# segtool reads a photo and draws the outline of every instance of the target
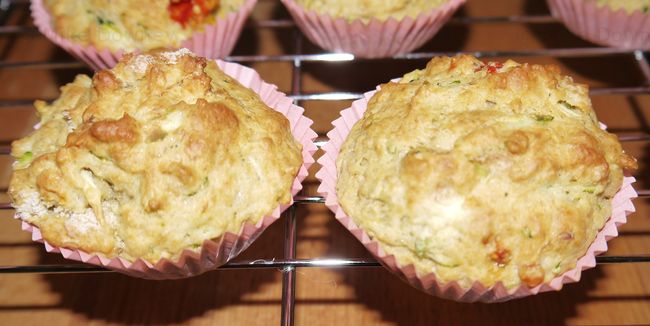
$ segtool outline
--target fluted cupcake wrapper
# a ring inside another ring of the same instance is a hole
[[[650,15],[639,10],[629,13],[622,9],[615,11],[607,6],[597,7],[596,1],[578,0],[546,0],[554,17],[558,18],[573,33],[589,41],[602,45],[634,50],[639,49],[650,50]]]
[[[228,232],[218,239],[204,241],[199,251],[185,250],[177,260],[163,259],[154,263],[140,259],[131,261],[119,257],[115,258],[108,258],[103,255],[51,245],[42,236],[38,227],[24,221],[22,223],[23,230],[31,232],[33,241],[44,242],[45,249],[49,252],[60,253],[64,258],[101,266],[132,276],[149,279],[173,279],[189,277],[214,269],[226,263],[245,249],[271,224],[280,218],[281,213],[293,203],[293,199],[287,204],[278,206],[271,214],[262,217],[254,224],[246,222],[236,234]],[[238,64],[216,60],[219,67],[227,74],[236,79],[243,85],[255,91],[267,105],[281,113],[289,120],[292,134],[302,145],[302,151],[303,163],[292,184],[291,193],[294,197],[302,188],[301,182],[308,176],[308,169],[314,162],[313,155],[317,149],[313,141],[317,135],[311,128],[313,121],[303,115],[304,109],[293,104],[293,100],[277,90],[277,86],[264,82],[258,74],[252,69]]]
[[[368,23],[358,19],[350,22],[342,18],[334,18],[328,15],[306,10],[293,0],[281,0],[292,16],[300,29],[310,41],[329,51],[351,53],[358,57],[365,58],[375,58],[390,57],[398,54],[407,53],[421,46],[433,37],[461,5],[465,3],[465,0],[451,0],[440,6],[426,13],[422,13],[416,18],[406,17],[400,20],[392,18],[383,21],[373,18]]]
[[[228,13],[225,18],[218,18],[215,23],[205,25],[203,31],[193,33],[191,37],[184,41],[179,48],[187,48],[196,54],[211,59],[223,58],[231,53],[238,39],[242,29],[257,0],[247,0],[237,12]],[[34,23],[40,32],[53,42],[75,57],[84,62],[96,71],[113,68],[126,52],[122,51],[113,52],[107,49],[98,49],[93,46],[85,46],[77,44],[59,35],[53,28],[50,15],[43,4],[43,0],[31,0],[30,10]],[[176,49],[172,47],[168,49]]]
[[[618,235],[617,227],[626,223],[629,213],[636,211],[630,199],[638,197],[631,185],[635,180],[630,177],[626,177],[620,190],[612,200],[612,215],[601,230],[583,257],[578,260],[576,267],[555,278],[548,283],[544,283],[532,288],[523,285],[517,288],[509,290],[501,283],[488,287],[478,282],[473,283],[470,288],[463,288],[456,281],[444,282],[437,279],[434,273],[420,275],[412,264],[406,265],[400,265],[395,256],[386,254],[379,243],[374,240],[347,215],[339,204],[336,191],[337,174],[336,161],[341,147],[355,123],[362,118],[367,107],[367,103],[376,91],[372,91],[364,94],[363,98],[352,103],[351,107],[342,111],[341,116],[333,122],[335,128],[328,133],[329,142],[323,147],[324,153],[318,161],[321,167],[316,176],[321,182],[318,190],[325,198],[325,204],[335,214],[335,218],[345,227],[387,268],[413,286],[427,293],[446,299],[465,302],[500,302],[536,294],[543,292],[560,290],[564,284],[579,281],[583,270],[596,266],[595,256],[607,251],[607,241]]]

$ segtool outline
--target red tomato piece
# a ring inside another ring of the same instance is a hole
[[[216,10],[219,4],[219,0],[170,0],[168,10],[171,18],[175,21],[181,24],[184,28],[189,24],[196,24],[201,22],[215,10]],[[195,6],[199,12],[195,12]]]
[[[189,21],[192,15],[193,11],[193,5],[192,0],[171,0],[168,9],[171,18],[175,21],[181,24],[181,26],[185,27]]]
[[[501,63],[494,63],[488,66],[488,72],[491,73],[496,73],[497,71],[497,69],[499,69],[503,67],[503,64]]]

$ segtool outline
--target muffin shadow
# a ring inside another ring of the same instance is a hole
[[[476,325],[554,325],[565,324],[567,319],[576,316],[576,306],[583,302],[594,299],[587,296],[588,292],[595,288],[597,280],[603,276],[603,272],[597,268],[585,271],[580,282],[576,284],[567,284],[562,291],[546,293],[502,303],[462,303],[441,299],[427,294],[411,286],[384,268],[342,269],[336,270],[341,280],[355,289],[357,301],[381,315],[383,321],[403,325],[419,325],[435,323],[445,325],[459,324]],[[330,252],[335,255],[345,250],[358,254],[362,251],[361,255],[367,257],[369,252],[333,217],[327,226],[336,237],[336,241],[331,242]]]
[[[230,55],[250,55],[257,54],[259,50],[259,38],[258,29],[253,27],[248,23],[252,22],[250,17],[242,30],[242,31],[233,50]]]
[[[263,269],[235,269],[211,271],[195,277],[178,280],[153,281],[135,278],[117,273],[85,274],[48,274],[41,276],[49,283],[50,291],[59,295],[60,301],[57,306],[83,316],[90,321],[96,321],[125,324],[164,324],[181,323],[231,306],[260,304],[264,305],[275,304],[276,300],[248,300],[243,298],[248,294],[261,292],[264,287],[281,279],[278,271]],[[282,257],[283,218],[269,227],[252,245],[233,261],[265,258]],[[51,254],[41,251],[39,264],[67,264],[76,263],[64,259],[58,254]]]
[[[650,127],[647,116],[644,112],[643,107],[635,96],[629,96],[625,99],[628,103],[632,113],[638,122],[639,128],[624,130],[611,129],[611,132],[618,132],[650,134]],[[641,152],[641,156],[637,158],[640,168],[634,175],[637,180],[635,188],[638,189],[648,189],[650,186],[650,173],[646,173],[647,166],[650,166],[650,143],[646,143],[643,147]]]
[[[21,26],[28,25],[31,21],[31,19],[28,8],[21,8],[17,6],[15,9],[3,12],[0,16],[0,23],[4,26],[9,24],[14,25]],[[0,60],[6,60],[11,52],[15,47],[16,42],[21,38],[20,34],[16,33],[3,36],[3,40],[0,47]]]
[[[72,83],[77,75],[82,74],[90,76],[93,76],[93,71],[90,67],[86,66],[83,61],[78,60],[61,48],[53,44],[52,47],[52,51],[48,61],[53,62],[78,62],[82,64],[82,67],[74,68],[70,68],[60,69],[53,71],[52,75],[55,81],[57,86],[61,87],[69,83]]]
[[[397,59],[388,58],[384,59],[358,59],[354,61],[333,62],[307,61],[302,62],[303,76],[313,77],[316,82],[337,91],[358,92],[364,92],[374,89],[376,85],[387,82],[391,79],[401,76],[407,72],[424,67],[429,58],[417,59]],[[452,24],[448,23],[428,42],[413,52],[459,52],[465,44],[469,33],[467,26],[460,24]],[[285,53],[296,53],[295,33],[299,34],[302,40],[302,45],[299,53],[306,54],[326,53],[330,52],[312,43],[296,27],[292,29],[275,29],[276,39]],[[291,19],[291,17],[283,6],[277,5],[273,14],[274,19]],[[462,7],[456,12],[455,16],[463,16],[466,14]]]
[[[594,56],[564,57],[558,58],[559,61],[575,72],[587,78],[599,81],[611,86],[640,86],[643,82],[643,77],[632,55],[604,55]],[[600,47],[600,46],[584,40],[573,34],[560,22],[536,24],[528,24],[529,28],[532,33],[547,49],[570,48],[583,48]],[[524,12],[528,15],[541,15],[550,13],[545,1],[529,0],[524,3]]]

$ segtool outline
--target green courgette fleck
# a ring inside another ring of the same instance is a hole
[[[115,33],[119,33],[119,30],[116,24],[112,21],[108,19],[105,19],[99,16],[97,16],[96,19],[97,19],[97,23],[103,28],[110,31]]]
[[[533,237],[532,231],[527,227],[525,227],[524,230],[524,234],[527,238],[532,239]]]
[[[29,162],[31,161],[33,157],[33,153],[31,151],[27,151],[18,157],[18,161],[20,164],[24,164]]]
[[[429,244],[429,240],[425,239],[426,240],[416,240],[414,244],[415,245],[414,252],[417,257],[421,258],[425,258],[433,262],[438,265],[449,268],[454,268],[459,266],[458,264],[454,264],[444,263],[436,259],[429,254],[428,248]]]
[[[415,244],[415,253],[418,257],[422,258],[426,255],[427,251],[427,246],[425,242],[426,241],[416,241]]]
[[[535,115],[535,120],[539,122],[549,122],[553,120],[554,120],[554,116],[550,115]]]
[[[205,177],[202,184],[195,190],[188,194],[188,195],[186,196],[191,197],[197,194],[200,189],[205,187],[209,184],[209,180],[208,177]]]
[[[483,178],[489,175],[490,171],[490,169],[484,165],[479,163],[475,163],[474,166],[474,170],[475,174],[479,176],[481,178]]]
[[[97,16],[97,23],[104,26],[114,26],[115,24],[114,22],[108,19],[105,19],[99,16]]]
[[[453,264],[443,263],[431,257],[427,257],[436,264],[444,267],[451,268],[455,268],[461,265],[459,264]]]
[[[562,100],[557,103],[563,105],[564,107],[571,110],[575,110],[579,109],[578,107],[567,102],[563,100]]]

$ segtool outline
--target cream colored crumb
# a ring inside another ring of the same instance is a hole
[[[96,230],[100,229],[100,225],[92,209],[89,207],[81,211],[76,211],[65,209],[59,206],[49,207],[42,199],[38,192],[34,191],[25,191],[20,194],[21,198],[17,201],[21,203],[14,207],[16,210],[16,216],[21,219],[28,221],[33,221],[50,215],[59,217],[65,220],[65,226],[67,230],[80,233],[85,233],[91,230]]]

